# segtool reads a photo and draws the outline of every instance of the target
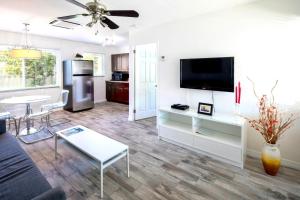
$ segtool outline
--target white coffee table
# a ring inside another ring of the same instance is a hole
[[[55,137],[55,159],[57,156],[57,141],[58,137],[62,138],[66,141],[73,145],[73,146],[94,159],[99,162],[100,171],[101,193],[101,198],[103,198],[103,170],[109,166],[113,163],[126,156],[127,158],[127,175],[129,178],[129,150],[128,146],[110,138],[100,134],[83,126],[80,125],[73,127],[56,132]]]

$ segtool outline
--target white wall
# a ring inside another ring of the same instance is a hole
[[[29,39],[32,46],[39,48],[52,49],[60,51],[62,61],[68,59],[74,58],[75,54],[78,53],[90,52],[95,53],[103,53],[106,55],[105,59],[106,77],[94,77],[95,95],[95,102],[99,102],[106,101],[105,90],[105,80],[110,79],[111,75],[111,65],[110,52],[111,50],[116,51],[117,48],[103,47],[100,45],[72,41],[54,38],[31,35]],[[50,101],[54,101],[58,98],[61,88],[50,88],[48,89],[38,89],[22,91],[13,92],[0,92],[0,100],[4,97],[11,96],[17,96],[27,94],[38,94],[45,93],[49,94],[53,97]],[[18,33],[8,32],[4,31],[0,31],[0,45],[20,45],[21,42],[24,42],[24,36]],[[62,66],[60,63],[60,69],[62,70]],[[58,76],[60,76],[62,71],[60,71]]]
[[[243,115],[252,116],[256,114],[257,108],[251,85],[246,77],[251,77],[255,82],[259,93],[269,92],[276,79],[279,79],[279,85],[275,94],[278,102],[285,107],[297,111],[296,105],[300,102],[300,93],[298,88],[300,84],[299,73],[300,62],[299,58],[300,46],[300,15],[299,2],[292,0],[284,1],[278,0],[268,1],[260,1],[226,10],[165,24],[142,30],[136,30],[130,33],[129,41],[132,49],[135,45],[157,42],[159,46],[159,55],[167,57],[165,61],[160,61],[158,68],[158,106],[169,106],[174,103],[188,104],[195,109],[199,102],[211,102],[211,91],[180,89],[179,82],[179,58],[235,56],[235,81],[241,81],[243,93],[241,103],[241,111]],[[296,124],[280,142],[280,148],[285,164],[300,168],[299,144],[300,140],[300,126],[298,120]],[[216,112],[234,112],[234,93],[214,92]],[[256,155],[261,150],[263,143],[263,138],[251,129],[248,130],[248,152]]]

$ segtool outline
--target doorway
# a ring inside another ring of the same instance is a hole
[[[157,96],[157,66],[158,62],[157,49],[157,43],[152,43],[150,44],[140,45],[136,46],[135,53],[135,73],[134,100],[134,106],[135,114],[134,119],[137,120],[148,118],[156,116]]]

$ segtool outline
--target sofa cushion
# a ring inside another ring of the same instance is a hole
[[[51,189],[50,185],[30,158],[21,147],[14,137],[8,133],[0,135],[0,200],[28,200],[33,198]]]
[[[58,187],[54,188],[43,193],[31,200],[65,200],[66,198],[66,196],[62,188],[61,187]]]

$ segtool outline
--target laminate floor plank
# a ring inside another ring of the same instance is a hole
[[[65,111],[59,111],[51,114],[51,119],[66,118],[72,121],[49,129],[53,132],[80,124],[123,143],[128,145],[130,149],[130,158],[131,176],[127,179],[125,159],[122,159],[104,170],[104,200],[183,200],[224,199],[228,200],[243,199],[247,200],[300,199],[300,171],[282,166],[278,175],[274,177],[265,174],[259,159],[247,157],[245,168],[241,169],[216,160],[210,157],[169,143],[158,139],[156,125],[156,117],[132,122],[128,121],[128,106],[116,103],[107,103],[96,104],[94,109],[73,113]],[[58,159],[54,157],[54,138],[29,145],[20,142],[26,151],[53,187],[62,186],[66,192],[68,200],[79,200],[83,199],[92,200],[100,198],[100,175],[97,163],[61,139],[58,140]],[[23,122],[21,128],[25,128]]]
[[[150,188],[144,185],[143,185],[137,189],[134,193],[135,195],[141,199],[146,200],[167,200],[166,198],[154,191]]]

